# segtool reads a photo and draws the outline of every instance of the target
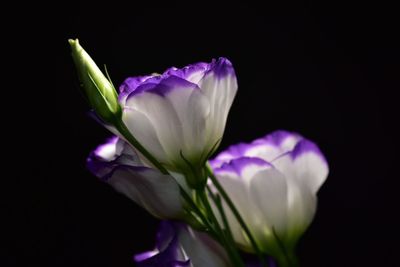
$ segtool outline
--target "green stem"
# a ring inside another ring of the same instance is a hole
[[[233,238],[231,229],[224,210],[222,206],[220,195],[214,195],[208,185],[206,187],[209,194],[212,198],[217,207],[222,219],[224,226],[224,231],[226,234],[226,235],[231,243],[234,244],[234,238]]]
[[[232,242],[230,242],[220,225],[212,209],[206,194],[205,190],[204,189],[202,190],[197,190],[198,195],[205,209],[208,216],[211,220],[219,237],[219,241],[223,244],[230,258],[233,265],[237,267],[245,267],[245,265],[242,259],[241,258],[239,253]]]
[[[268,267],[268,265],[261,252],[252,234],[247,225],[236,208],[234,204],[215,176],[209,164],[207,164],[207,172],[211,180],[233,213],[239,223],[246,234],[253,248],[259,259],[262,266]]]
[[[213,212],[205,192],[204,188],[201,190],[196,190],[199,194],[201,201],[204,206],[206,210],[207,215],[211,218],[212,224],[209,222],[202,212],[197,206],[192,199],[183,188],[179,185],[181,190],[181,194],[188,204],[192,207],[194,211],[209,229],[211,235],[218,238],[218,240],[224,245],[229,256],[234,266],[239,267],[245,267],[240,255],[234,246],[234,244],[227,239],[226,235],[219,225],[218,221]],[[169,174],[165,167],[150,153],[144,148],[130,132],[126,126],[120,118],[113,124],[116,128],[126,139],[133,146],[148,160],[159,170],[164,174]]]
[[[286,249],[283,243],[279,237],[276,233],[275,229],[272,229],[272,232],[277,242],[280,251],[280,255],[277,255],[276,259],[278,263],[279,267],[299,267],[299,262],[294,252],[291,249],[290,251]]]

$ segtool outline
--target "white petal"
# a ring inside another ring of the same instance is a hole
[[[315,194],[311,192],[309,188],[304,184],[299,183],[294,181],[288,181],[288,219],[287,232],[285,238],[286,242],[293,245],[304,232],[308,227],[312,221],[316,211],[317,200]]]
[[[202,154],[207,154],[206,147],[206,122],[209,117],[210,105],[208,99],[201,93],[199,89],[183,88],[175,88],[163,96],[153,93],[146,92],[127,99],[127,107],[124,111],[124,120],[128,128],[143,146],[164,163],[168,163],[172,165],[182,161],[181,151],[187,160],[193,161],[198,160]]]
[[[118,191],[122,193],[150,212],[153,215],[160,218],[178,218],[182,210],[182,206],[179,188],[174,178],[168,175],[164,175],[155,170],[143,167],[140,168],[127,166],[122,166],[115,169],[107,181],[110,184]]]
[[[315,194],[319,189],[326,179],[328,175],[328,166],[326,162],[320,155],[313,153],[305,153],[295,158],[293,162],[294,166],[293,165],[296,175],[297,179],[303,183],[307,184],[311,191]]]
[[[304,138],[298,134],[282,130],[278,130],[264,137],[255,140],[250,144],[248,149],[244,152],[246,156],[258,157],[268,162],[272,161],[279,156],[290,151],[292,151],[298,142]]]
[[[245,155],[251,157],[257,157],[269,162],[277,157],[282,154],[280,148],[276,146],[269,144],[259,144],[255,145],[252,145],[245,151]]]
[[[288,153],[276,159],[272,162],[274,166],[290,179],[294,179],[300,183],[306,185],[314,195],[326,179],[329,171],[326,160],[316,146],[309,141],[303,139],[290,154]]]
[[[210,102],[199,89],[188,90],[184,89],[185,90],[173,90],[165,96],[171,103],[179,119],[180,124],[175,127],[181,131],[183,135],[183,138],[179,140],[179,148],[187,159],[191,161],[199,160],[203,153],[209,153],[206,149],[208,141],[205,136],[206,126],[206,121],[210,119]]]
[[[123,120],[127,127],[136,139],[154,156],[161,161],[166,161],[169,155],[165,151],[164,146],[161,142],[159,135],[160,128],[165,127],[165,131],[171,135],[173,125],[177,123],[176,115],[169,104],[161,99],[162,97],[155,94],[147,93],[142,94],[128,99],[127,104],[123,112]],[[169,138],[164,135],[164,139]],[[176,135],[180,135],[179,131]]]
[[[205,71],[206,70],[200,69],[197,71],[195,71],[191,73],[191,74],[186,77],[186,81],[187,80],[195,84],[198,84],[200,80],[204,77]]]
[[[179,235],[179,239],[180,243],[194,267],[220,267],[229,266],[227,257],[225,252],[223,248],[206,234],[195,231],[188,227],[186,229],[180,231]]]
[[[215,144],[218,140],[222,138],[224,131],[229,111],[237,91],[237,81],[235,75],[229,74],[224,77],[219,77],[213,72],[208,72],[204,77],[199,83],[199,86],[204,94],[206,95],[210,102],[210,120],[207,121],[207,128],[209,131],[207,136],[211,143]]]
[[[259,217],[258,214],[253,213],[253,211],[250,207],[252,206],[248,188],[241,178],[233,174],[226,173],[218,174],[218,179],[221,184],[231,199],[244,220],[247,222],[252,222],[254,217]],[[227,204],[223,200],[223,207],[233,235],[234,239],[238,245],[244,249],[249,249],[249,243],[246,235],[242,229],[236,218]],[[218,210],[214,207],[216,212],[214,213],[219,214]],[[222,223],[222,220],[219,221]]]
[[[228,164],[224,164],[221,168],[215,170],[215,174],[217,175],[219,181],[233,202],[235,206],[252,231],[262,229],[256,233],[262,235],[266,226],[263,210],[259,208],[254,200],[253,192],[251,188],[253,180],[259,173],[272,168],[270,164],[260,159],[254,158],[240,158],[232,161]],[[225,212],[235,240],[242,249],[250,251],[252,250],[247,237],[242,228],[226,203],[223,201]]]
[[[250,194],[256,207],[258,207],[262,216],[260,225],[264,225],[264,227],[255,227],[260,230],[265,230],[259,234],[272,235],[272,229],[275,229],[276,232],[282,234],[285,230],[287,226],[287,214],[288,200],[286,179],[279,171],[272,167],[259,172],[251,179]]]
[[[317,202],[316,194],[318,190],[327,177],[328,173],[328,167],[325,159],[314,143],[306,140],[302,140],[296,146],[294,150],[276,159],[271,163],[284,174],[287,180],[288,186],[288,225],[287,242],[295,242],[310,224],[315,214]]]

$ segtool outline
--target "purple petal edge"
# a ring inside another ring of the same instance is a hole
[[[168,221],[161,221],[157,235],[157,248],[158,252],[150,251],[135,255],[133,258],[139,267],[189,267],[191,263],[190,260],[191,259],[183,260],[178,259],[180,252],[179,241],[178,237],[179,229],[182,225],[177,223],[173,223]]]
[[[297,144],[293,150],[293,151],[290,152],[290,154],[293,160],[297,159],[298,158],[302,155],[308,153],[313,153],[317,155],[327,164],[327,161],[325,157],[317,145],[313,142],[306,139],[304,139],[297,143]]]
[[[209,72],[213,72],[217,78],[223,78],[229,75],[235,75],[235,72],[232,64],[227,58],[221,57],[217,60],[213,59],[209,67]]]
[[[188,79],[193,73],[198,72],[203,76],[207,75],[209,73],[213,73],[217,78],[222,78],[228,75],[235,75],[235,73],[231,62],[227,58],[221,57],[216,60],[214,58],[210,63],[200,62],[189,65],[180,69],[173,67],[169,68],[162,75],[147,75],[127,78],[119,87],[119,99],[121,101],[127,97],[133,96],[142,92],[152,92],[163,96],[172,90],[176,86],[193,88],[197,87],[197,84],[191,83]],[[173,76],[173,81],[169,80]]]
[[[158,253],[155,251],[148,251],[146,252],[145,252],[134,255],[134,261],[137,262],[143,261],[147,259],[152,257]]]
[[[267,168],[271,167],[273,166],[269,163],[259,158],[253,157],[239,157],[241,158],[234,159],[230,161],[225,163],[220,167],[215,169],[214,171],[215,173],[228,172],[234,173],[240,176],[242,175],[242,171],[248,166],[253,165],[259,166],[263,166]]]
[[[110,159],[106,159],[101,155],[104,150],[108,148],[107,147],[111,146],[115,146],[115,150],[117,150],[118,137],[114,136],[112,137],[107,139],[105,143],[102,144],[97,146],[89,155],[86,161],[86,166],[89,171],[93,174],[101,179],[103,179],[105,175],[103,172],[107,169],[109,169],[113,166],[119,155],[116,152],[115,155]]]
[[[203,73],[208,70],[210,64],[202,62],[198,62],[187,66],[183,68],[179,69],[175,67],[172,67],[166,70],[164,73],[165,74],[177,76],[186,80],[194,73],[197,72],[203,72]]]
[[[168,76],[170,77],[154,78],[150,78],[144,83],[138,86],[135,90],[131,91],[127,97],[127,102],[131,98],[139,94],[144,92],[153,93],[162,96],[166,96],[170,92],[177,89],[189,89],[194,90],[200,88],[195,84],[190,82],[177,76]]]
[[[87,169],[94,175],[101,179],[102,181],[107,182],[113,175],[117,171],[123,169],[127,169],[131,170],[136,173],[140,174],[142,172],[148,171],[153,169],[140,165],[136,166],[132,165],[127,165],[126,162],[129,158],[129,154],[123,154],[123,147],[119,147],[119,138],[115,136],[114,137],[108,138],[106,142],[100,145],[90,153],[87,159],[86,164]],[[115,153],[112,158],[108,159],[102,157],[102,151],[109,146],[115,146]]]
[[[218,162],[224,161],[224,158],[237,158],[246,156],[246,152],[252,148],[259,146],[266,145],[270,145],[276,147],[280,147],[283,142],[288,138],[292,137],[296,137],[300,140],[304,138],[295,132],[291,132],[284,130],[277,130],[263,137],[256,139],[250,143],[246,143],[242,142],[234,145],[229,146],[228,148],[220,153],[212,160],[210,160],[211,164],[215,166],[218,165]]]
[[[252,142],[252,144],[270,144],[279,147],[283,142],[289,138],[293,137],[301,140],[304,138],[299,134],[297,133],[284,130],[277,130],[261,138],[257,139]]]

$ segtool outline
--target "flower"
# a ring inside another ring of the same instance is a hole
[[[204,167],[204,163],[216,149],[222,137],[230,108],[237,90],[237,81],[231,62],[225,58],[220,58],[208,64],[204,63],[198,63],[179,69],[173,67],[167,70],[161,75],[152,75],[128,78],[120,87],[119,101],[123,109],[122,120],[135,138],[161,163],[170,170],[185,173],[193,173]],[[197,182],[189,180],[190,185]]]
[[[251,231],[262,251],[279,259],[282,255],[282,246],[289,252],[294,250],[294,246],[311,222],[316,210],[316,194],[328,175],[328,165],[326,160],[316,144],[304,138],[298,134],[285,131],[276,131],[249,144],[242,143],[230,147],[210,162],[216,176],[230,197]],[[247,251],[252,251],[252,247],[229,208],[225,207],[226,213],[233,232],[234,238],[240,247]]]
[[[163,174],[158,171],[147,166],[140,160],[135,151],[130,145],[123,140],[117,137],[113,137],[106,143],[100,146],[89,155],[87,162],[88,169],[94,174],[123,194],[144,208],[153,215],[159,218],[177,218],[182,216],[183,208],[182,201],[178,184],[172,176]]]
[[[154,250],[135,255],[134,259],[137,263],[137,267],[221,267],[228,266],[228,259],[222,247],[206,234],[195,231],[186,225],[181,223],[166,221],[162,221],[157,236],[156,248]]]
[[[106,122],[111,123],[121,114],[121,108],[118,102],[118,96],[111,82],[106,78],[86,51],[80,46],[79,41],[70,39],[69,41],[71,48],[73,58],[81,84],[85,91],[90,103],[100,118]]]

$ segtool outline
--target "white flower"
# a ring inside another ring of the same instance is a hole
[[[316,211],[317,200],[316,195],[318,190],[328,176],[328,166],[324,157],[316,145],[297,134],[282,131],[278,131],[259,139],[249,144],[241,144],[231,147],[217,156],[211,163],[217,178],[227,192],[250,229],[262,251],[278,258],[282,256],[282,244],[287,251],[293,251],[295,244],[310,224]],[[252,250],[250,243],[229,208],[225,206],[227,216],[233,232],[234,238],[241,248],[248,251]]]
[[[237,83],[235,74],[231,64],[226,58],[221,58],[208,64],[200,63],[188,66],[182,69],[170,68],[164,74],[129,78],[121,85],[119,98],[123,111],[122,119],[133,136],[160,162],[168,169],[186,173],[193,168],[197,169],[202,167],[210,155],[217,147],[223,135],[228,113],[237,90]]]

